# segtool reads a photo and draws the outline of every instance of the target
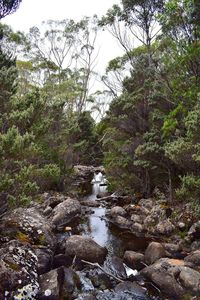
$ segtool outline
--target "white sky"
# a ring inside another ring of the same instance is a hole
[[[21,4],[17,11],[13,14],[6,17],[1,22],[6,23],[11,26],[14,30],[18,30],[27,32],[30,27],[35,26],[39,27],[42,22],[43,21],[51,19],[53,20],[72,19],[77,21],[86,16],[92,16],[96,14],[100,17],[114,4],[119,4],[121,0],[22,0]],[[100,51],[98,59],[97,70],[102,73],[108,61],[117,56],[121,54],[122,52],[115,39],[109,34],[104,32],[100,39]]]

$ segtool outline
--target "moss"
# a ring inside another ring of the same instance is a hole
[[[19,241],[24,243],[28,243],[32,244],[32,240],[28,235],[23,233],[24,232],[18,231],[16,235],[16,237]]]
[[[21,271],[21,267],[16,263],[4,260],[5,262],[9,267],[11,269],[15,271],[20,272]]]
[[[44,234],[40,234],[38,237],[37,242],[38,245],[46,245],[46,239]]]

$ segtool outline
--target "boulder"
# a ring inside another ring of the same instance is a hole
[[[71,221],[81,213],[81,207],[80,202],[74,199],[68,198],[65,201],[59,204],[54,208],[52,212],[51,219],[52,224],[57,228],[55,229],[59,229],[70,223]]]
[[[127,277],[126,270],[123,264],[123,260],[120,258],[116,256],[113,256],[107,260],[104,265],[105,267],[108,271],[109,272],[117,277],[122,279],[126,279]]]
[[[141,199],[138,204],[141,206],[142,206],[148,209],[149,210],[151,210],[153,206],[153,200],[151,199]]]
[[[200,295],[200,273],[188,267],[184,267],[184,265],[181,269],[179,276],[180,283],[181,283],[184,288],[195,294]]]
[[[37,257],[37,271],[39,275],[49,272],[52,266],[53,254],[53,252],[49,249],[45,247],[39,247],[35,249],[35,253]]]
[[[159,234],[168,236],[173,233],[174,229],[175,231],[175,227],[171,222],[171,221],[167,219],[167,220],[162,221],[157,224],[155,228],[155,232]]]
[[[49,221],[45,219],[43,215],[35,208],[17,208],[12,211],[5,214],[1,221],[0,228],[0,235],[5,237],[9,240],[15,239],[21,242],[32,244],[36,246],[45,246],[53,250],[55,249],[56,244],[56,240],[55,236],[52,231],[52,228]]]
[[[134,297],[141,297],[143,298],[144,294],[145,296],[146,290],[140,286],[135,282],[132,282],[126,281],[121,283],[120,283],[116,286],[114,290],[116,293],[127,292],[131,293],[131,294],[136,296]]]
[[[39,297],[38,295],[39,300],[51,299],[55,300],[59,300],[60,288],[59,278],[58,273],[58,269],[54,269],[56,270],[52,270],[49,272],[44,274],[39,277],[39,284],[40,288],[39,293]]]
[[[75,256],[80,259],[85,260],[91,262],[96,262],[101,263],[104,261],[107,254],[107,249],[99,245],[89,237],[81,236],[77,235],[73,235],[66,240],[65,245],[65,255],[74,257]]]
[[[85,206],[94,207],[99,207],[100,205],[100,203],[94,200],[83,200],[85,201],[81,201],[81,205]]]
[[[113,218],[117,216],[122,216],[122,217],[126,216],[126,212],[125,209],[120,206],[116,206],[112,208],[111,208],[110,212],[110,216]]]
[[[177,257],[181,255],[181,248],[179,244],[168,243],[164,243],[162,244],[165,250],[168,257],[179,258]]]
[[[132,224],[131,229],[131,231],[135,233],[137,235],[139,233],[141,233],[145,231],[145,229],[143,225],[139,223],[135,222],[136,223]]]
[[[185,290],[181,285],[178,279],[178,275],[180,274],[180,270],[181,266],[184,266],[184,262],[180,260],[171,259],[165,258],[161,258],[161,259],[157,261],[152,265],[149,266],[145,268],[141,271],[141,274],[146,277],[150,280],[165,294],[172,299],[182,299],[183,295],[185,294]]]
[[[200,250],[195,250],[197,251],[192,252],[187,256],[184,258],[184,261],[191,264],[195,267],[199,267],[200,265]]]
[[[157,260],[165,256],[166,255],[165,250],[162,244],[155,242],[151,242],[145,251],[145,253],[144,257],[145,261],[148,265],[152,264]]]
[[[18,241],[11,241],[6,244],[0,249],[0,299],[23,299],[23,296],[26,295],[27,299],[35,299],[39,288],[37,272],[37,258],[31,246],[27,244],[21,243]]]
[[[136,214],[132,214],[131,217],[131,221],[134,223],[142,223],[143,221],[143,220],[142,216]]]
[[[120,228],[125,229],[130,229],[130,227],[132,224],[132,222],[127,219],[123,217],[118,215],[119,216],[117,216],[110,221]]]
[[[124,259],[123,257],[124,262],[128,265],[127,266],[133,269],[141,270],[145,266],[144,261],[144,255],[140,253],[133,251],[126,251],[124,255]]]
[[[77,291],[77,287],[80,288],[80,283],[79,276],[71,269],[66,268],[62,267],[62,268],[55,269],[50,271],[50,272],[44,274],[39,277],[39,284],[40,286],[38,298],[40,300],[51,299],[55,300],[64,299],[70,299],[68,300],[74,299],[73,293]]]
[[[199,221],[195,223],[190,227],[190,228],[188,232],[188,236],[191,238],[195,239],[200,238],[200,221]]]

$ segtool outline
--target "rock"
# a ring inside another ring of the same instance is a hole
[[[179,275],[179,279],[183,287],[190,291],[191,292],[200,295],[200,273],[188,267],[185,267],[183,266]]]
[[[51,196],[46,199],[44,203],[45,207],[51,207],[53,209],[59,204],[63,202],[65,200],[65,196],[61,194],[56,194],[55,196]]]
[[[142,216],[136,214],[132,214],[131,217],[131,221],[134,223],[143,223],[143,219]]]
[[[36,255],[38,260],[37,265],[37,271],[39,275],[46,273],[51,269],[53,257],[53,252],[49,249],[45,247],[35,249],[35,253]]]
[[[23,295],[25,295],[31,299],[35,299],[39,288],[37,272],[37,258],[31,246],[27,244],[20,243],[19,241],[11,241],[4,245],[0,250],[0,299],[22,299]]]
[[[43,214],[46,216],[50,215],[53,209],[49,206],[48,206],[44,209]]]
[[[115,217],[112,221],[115,225],[121,228],[126,229],[130,229],[130,227],[132,224],[132,222],[127,219],[123,217],[118,215],[118,216]]]
[[[138,204],[141,206],[142,206],[148,209],[149,210],[151,210],[153,206],[153,200],[151,199],[141,199]]]
[[[177,225],[180,230],[184,230],[186,228],[186,224],[183,222],[178,222],[178,224]]]
[[[108,272],[109,272],[117,277],[122,279],[126,279],[127,277],[126,270],[123,264],[123,260],[116,256],[112,256],[108,261],[106,261],[104,265],[107,270],[108,268]]]
[[[185,290],[181,285],[178,280],[178,276],[180,273],[180,269],[184,264],[184,262],[180,260],[161,258],[161,259],[157,261],[152,265],[149,266],[145,268],[141,271],[141,274],[146,277],[150,280],[155,284],[156,284],[159,289],[171,299],[182,299],[182,297],[185,293]]]
[[[122,216],[122,217],[126,216],[126,212],[124,208],[123,210],[123,208],[119,206],[114,206],[116,207],[111,208],[110,212],[110,216],[113,218],[117,216]]]
[[[176,244],[168,243],[164,243],[162,244],[166,251],[168,255],[168,256],[176,258],[180,255],[181,249],[180,245]]]
[[[151,242],[145,251],[145,255],[144,256],[145,261],[148,265],[152,264],[157,260],[163,257],[165,257],[165,250],[162,244],[155,242]]]
[[[193,241],[191,245],[191,250],[194,251],[200,249],[200,241],[196,240],[198,241]]]
[[[144,255],[140,253],[133,251],[126,251],[124,255],[124,259],[123,257],[124,262],[128,265],[127,266],[133,269],[141,270],[145,266],[144,263]]]
[[[85,236],[73,235],[66,240],[65,245],[65,255],[74,257],[75,256],[81,259],[91,262],[95,262],[102,263],[104,260],[107,254],[107,249],[102,247],[90,238]]]
[[[80,279],[77,273],[72,270],[73,269],[67,268],[62,268],[64,277],[63,276],[62,282],[61,293],[60,291],[61,297],[58,299],[71,299],[72,295],[73,293],[77,291],[77,288],[81,288],[81,284]],[[73,300],[74,298],[74,297],[72,298]]]
[[[17,208],[12,211],[5,214],[1,221],[0,228],[0,235],[6,237],[10,240],[15,239],[21,242],[32,244],[36,246],[44,246],[48,247],[54,251],[56,244],[56,240],[55,236],[52,231],[52,227],[50,225],[49,221],[45,219],[37,209],[33,208]]]
[[[56,268],[62,267],[63,266],[68,268],[69,267],[72,265],[73,259],[72,257],[69,257],[63,254],[58,254],[54,256],[53,261],[53,266],[54,270]]]
[[[81,211],[81,207],[80,203],[76,200],[70,198],[66,198],[68,199],[59,204],[54,208],[52,213],[51,220],[52,224],[58,229],[70,223],[73,219],[79,215]]]
[[[196,267],[200,266],[200,250],[195,250],[197,251],[192,252],[187,256],[184,258],[184,261],[191,264],[195,267]]]
[[[131,230],[131,231],[135,233],[137,236],[137,233],[141,233],[145,231],[145,229],[143,225],[139,223],[134,223],[133,225],[132,223]]]
[[[59,300],[60,289],[60,285],[58,275],[58,269],[54,269],[56,270],[52,270],[49,272],[40,276],[39,279],[40,290],[39,291],[39,297],[38,295],[39,300],[51,299],[55,300]]]
[[[146,290],[140,286],[135,282],[132,282],[126,281],[121,283],[120,283],[115,287],[114,291],[118,293],[124,292],[128,292],[138,297],[141,296],[143,298],[144,294],[145,296]]]
[[[100,205],[100,203],[94,200],[83,200],[85,201],[81,201],[81,205],[85,206],[94,207],[99,207]]]
[[[200,238],[200,221],[199,221],[195,223],[190,227],[190,228],[188,232],[188,236],[194,239]]]
[[[166,235],[169,236],[175,229],[175,227],[168,219],[160,222],[159,222],[155,228],[155,232],[162,235]]]

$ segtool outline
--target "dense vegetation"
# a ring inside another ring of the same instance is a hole
[[[121,86],[121,92],[115,88],[115,98],[112,102],[107,117],[102,123],[104,130],[105,165],[112,186],[128,192],[135,192],[147,197],[155,193],[164,193],[170,201],[177,199],[184,201],[195,201],[199,206],[200,186],[200,133],[199,129],[200,115],[200,34],[200,2],[191,0],[147,1],[122,0],[122,7],[114,6],[100,22],[101,26],[106,26],[122,45],[125,50],[124,56],[116,58],[109,63],[105,80],[113,86]],[[130,40],[138,41],[138,47],[132,47]],[[119,74],[126,74],[121,82]]]
[[[69,20],[45,22],[41,29],[31,28],[27,35],[20,32],[14,32],[6,25],[0,24],[1,47],[0,52],[0,176],[0,194],[15,203],[30,201],[31,197],[39,191],[61,187],[66,179],[74,164],[96,164],[101,163],[102,154],[101,145],[104,152],[104,162],[111,188],[146,197],[160,193],[164,194],[169,200],[192,201],[197,210],[199,206],[200,188],[200,132],[198,127],[200,119],[200,3],[195,0],[122,0],[121,6],[114,5],[101,20],[85,18],[79,22]],[[102,78],[107,90],[90,95],[90,83],[93,76],[96,53],[95,45],[98,29],[107,29],[118,41],[124,50],[124,55],[109,62],[106,73]],[[91,115],[92,110],[100,111],[99,94],[104,98],[112,95],[112,102],[106,115],[97,126]]]

